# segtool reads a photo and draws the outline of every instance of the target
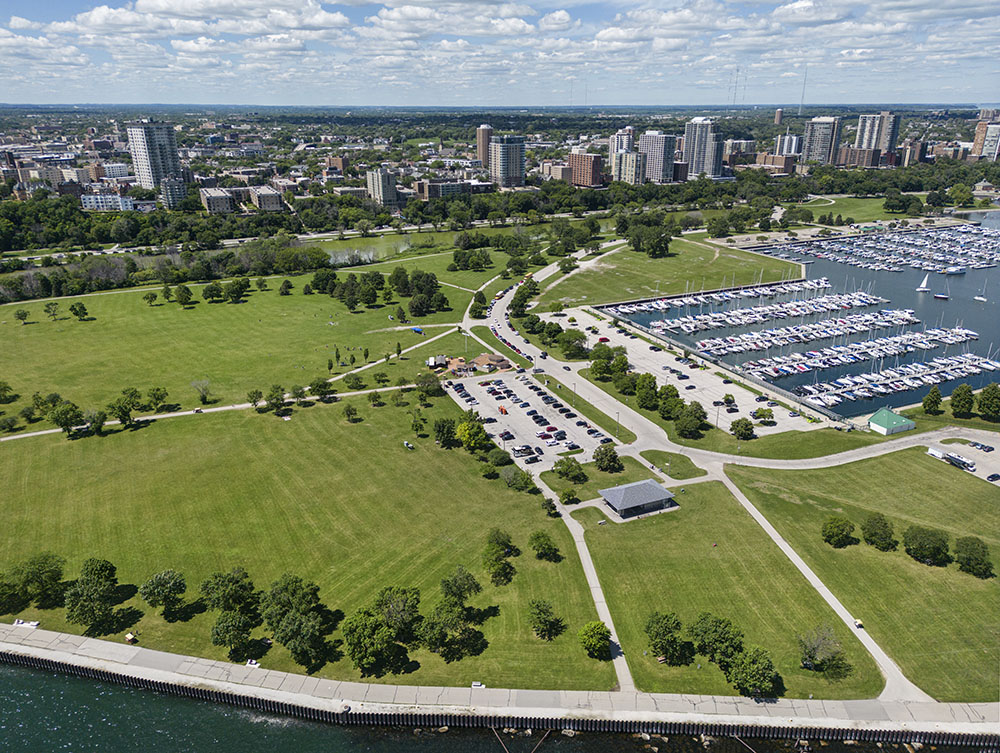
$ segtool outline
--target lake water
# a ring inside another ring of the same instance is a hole
[[[931,292],[919,293],[915,291],[927,272],[905,266],[901,272],[869,270],[824,259],[814,259],[805,268],[808,279],[828,278],[833,288],[803,295],[793,293],[767,299],[742,299],[718,308],[742,308],[817,295],[865,290],[890,301],[879,306],[838,313],[826,313],[745,326],[713,329],[687,335],[679,331],[669,335],[695,351],[698,340],[818,321],[857,312],[868,312],[883,309],[912,309],[920,322],[913,325],[880,330],[762,351],[728,354],[720,357],[724,363],[734,366],[765,357],[820,349],[830,346],[937,327],[965,327],[979,333],[979,340],[914,352],[878,362],[867,361],[768,380],[778,387],[791,391],[798,386],[831,381],[842,377],[968,352],[1000,360],[1000,267],[972,269],[961,275],[930,274]],[[872,413],[881,406],[898,407],[920,402],[928,387],[873,398],[842,402],[832,410],[845,417]],[[622,317],[644,326],[655,320],[709,312],[707,307],[691,307],[663,312],[638,312]],[[976,389],[1000,380],[1000,372],[984,370],[981,374],[941,382],[938,387],[945,396],[959,384],[968,383]],[[1000,230],[1000,212],[984,213],[983,226]],[[985,284],[988,302],[975,302],[974,297],[982,292]],[[948,292],[950,297],[945,301],[934,299],[933,294]],[[805,259],[813,258],[790,250],[790,256]]]

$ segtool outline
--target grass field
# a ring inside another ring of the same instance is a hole
[[[479,325],[470,327],[471,332],[477,336],[491,347],[492,351],[504,356],[514,364],[527,369],[531,368],[532,364],[522,356],[519,355],[502,343],[490,330],[488,326],[484,325]]]
[[[679,509],[622,524],[597,525],[603,514],[595,508],[583,508],[572,515],[585,525],[587,544],[599,573],[611,613],[637,686],[644,691],[707,694],[736,694],[717,667],[700,657],[691,666],[673,667],[658,664],[645,636],[644,624],[651,611],[675,612],[686,626],[703,610],[731,619],[744,632],[746,645],[760,645],[769,651],[791,697],[851,698],[877,696],[883,680],[871,657],[776,546],[719,482],[692,485],[678,495]],[[822,624],[833,627],[856,671],[841,683],[830,683],[799,667],[797,636]]]
[[[1000,594],[995,580],[984,581],[959,571],[955,564],[941,569],[920,564],[900,550],[886,554],[862,543],[836,551],[821,540],[820,529],[828,515],[843,515],[859,526],[870,511],[883,512],[893,524],[897,540],[911,523],[945,530],[951,538],[975,534],[989,545],[997,571],[1000,567],[1000,498],[994,486],[941,463],[916,448],[825,470],[777,471],[728,465],[727,473],[854,615],[863,620],[866,629],[920,687],[941,701],[998,701],[997,667],[1000,662]]]
[[[570,407],[583,418],[623,444],[629,444],[635,441],[637,437],[631,430],[617,423],[613,419],[584,400],[574,395],[573,390],[550,375],[546,374],[539,374],[534,377],[543,384],[558,397],[562,397],[566,406]]]
[[[907,215],[903,213],[894,213],[886,212],[883,208],[885,199],[881,197],[870,198],[848,197],[819,197],[802,204],[787,204],[788,207],[802,207],[810,209],[816,217],[822,214],[834,213],[835,218],[839,213],[845,221],[850,217],[856,222],[865,222],[879,220],[908,219]],[[915,194],[922,201],[926,199],[926,194]]]
[[[927,430],[952,425],[991,431],[1000,432],[1000,422],[987,420],[977,413],[973,413],[970,417],[964,418],[955,417],[951,412],[950,397],[943,399],[941,410],[938,414],[932,415],[925,413],[920,405],[900,412],[915,421],[919,430]]]
[[[388,585],[420,587],[425,615],[439,599],[438,582],[461,563],[483,582],[483,592],[471,601],[477,607],[497,606],[500,612],[481,626],[489,645],[481,655],[449,664],[423,649],[410,653],[420,668],[409,674],[382,678],[387,683],[466,686],[477,680],[494,687],[610,689],[615,681],[611,664],[588,660],[577,642],[576,630],[597,614],[571,539],[562,521],[546,517],[536,496],[509,491],[501,481],[481,479],[476,463],[462,450],[440,450],[431,438],[414,438],[408,408],[372,408],[358,399],[359,423],[347,424],[340,403],[296,410],[288,422],[247,410],[162,420],[144,429],[73,441],[51,436],[4,443],[0,480],[6,490],[0,502],[0,568],[45,549],[68,557],[67,575],[74,577],[86,556],[106,557],[118,566],[121,582],[138,584],[155,571],[174,567],[186,576],[191,597],[209,572],[243,565],[260,588],[287,571],[315,580],[327,605],[348,615]],[[147,613],[137,625],[142,646],[221,659],[226,652],[209,644],[213,613],[200,614],[189,622],[168,623],[135,598],[130,602]],[[506,529],[525,553],[513,561],[518,571],[511,586],[490,586],[480,562],[487,529],[496,526]],[[525,611],[531,598],[547,598],[567,624],[566,632],[548,645],[532,636]],[[533,558],[527,539],[534,529],[549,532],[564,558],[559,564]],[[80,632],[62,620],[62,610],[26,612],[48,629]],[[300,672],[282,647],[275,645],[261,661],[267,667]],[[359,679],[347,658],[322,668],[320,676]],[[443,397],[424,413],[429,419],[461,413],[449,398]],[[413,452],[402,447],[404,438],[416,444]]]
[[[833,428],[825,428],[806,431],[789,431],[772,434],[746,441],[738,441],[730,434],[714,427],[707,430],[697,439],[682,437],[675,431],[673,422],[661,418],[657,412],[639,410],[642,415],[662,428],[671,441],[684,446],[718,452],[756,457],[785,459],[812,458],[841,452],[885,441],[886,437],[869,432],[839,431]],[[603,382],[589,378],[589,370],[583,369],[578,373],[618,400],[620,396],[611,382]],[[918,422],[918,429],[922,429]]]
[[[640,453],[641,457],[660,468],[673,479],[682,480],[704,476],[708,472],[693,463],[690,459],[681,454],[658,450],[648,450]]]
[[[104,405],[126,387],[135,386],[144,392],[152,386],[164,386],[170,393],[169,401],[187,407],[197,403],[197,396],[190,382],[208,378],[213,395],[223,403],[243,402],[248,389],[266,389],[272,384],[304,384],[325,373],[337,347],[344,362],[353,354],[359,367],[363,362],[363,349],[368,347],[370,360],[381,360],[386,353],[394,354],[397,341],[405,348],[421,343],[423,337],[387,318],[398,304],[350,313],[341,302],[324,295],[303,296],[300,291],[310,276],[292,277],[295,288],[290,296],[278,296],[276,280],[263,292],[251,292],[243,304],[205,303],[199,287],[191,286],[197,304],[184,311],[175,302],[148,307],[142,300],[143,290],[82,297],[93,321],[79,322],[65,313],[70,302],[61,301],[61,317],[53,322],[44,315],[42,302],[20,303],[16,307],[29,310],[29,326],[13,322],[13,305],[0,307],[0,332],[6,346],[0,350],[0,374],[21,397],[3,408],[13,416],[34,392],[58,392],[86,409]],[[421,317],[414,326],[460,321],[472,294],[445,286],[441,288],[454,309]],[[426,330],[428,338],[442,331],[433,326]],[[334,375],[350,369],[334,368]]]
[[[455,237],[462,231],[429,231],[397,233],[388,233],[366,237],[354,237],[342,239],[316,240],[305,240],[303,245],[318,246],[335,255],[347,254],[355,252],[378,259],[390,260],[397,255],[404,254],[435,252],[452,249]],[[471,228],[465,232],[481,233],[485,235],[498,235],[524,232],[532,236],[540,235],[545,229],[544,224],[517,228],[511,226],[494,228],[484,227]]]
[[[616,473],[609,473],[597,470],[593,463],[584,463],[583,467],[588,477],[587,481],[582,484],[576,484],[559,477],[554,471],[546,471],[540,474],[539,478],[557,494],[568,488],[573,488],[579,499],[585,501],[599,497],[599,490],[643,480],[657,478],[652,473],[632,457],[624,456],[621,459],[624,467],[623,471]]]
[[[710,289],[735,284],[747,284],[757,281],[763,270],[763,281],[767,282],[798,274],[797,265],[733,249],[716,248],[683,239],[672,239],[671,251],[677,255],[662,259],[654,259],[626,250],[603,255],[592,267],[573,273],[542,293],[537,301],[543,309],[558,300],[569,305],[597,304],[664,294],[683,293],[687,286]]]

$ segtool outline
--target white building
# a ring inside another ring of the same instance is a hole
[[[398,198],[396,189],[395,178],[386,168],[378,168],[366,172],[367,191],[368,197],[380,205],[393,211],[398,208]]]
[[[224,214],[234,212],[236,207],[234,198],[227,190],[219,188],[204,188],[200,190],[200,199],[204,207],[209,214]]]
[[[900,115],[889,111],[883,111],[878,114],[860,115],[855,140],[854,147],[858,149],[880,150],[884,154],[895,149],[898,138]]]
[[[249,197],[254,206],[263,211],[282,211],[284,207],[283,201],[281,193],[272,187],[266,186],[253,186],[249,188]]]
[[[133,200],[129,197],[110,193],[108,194],[84,194],[81,198],[81,205],[84,210],[105,212],[108,211],[132,211],[134,207]]]
[[[710,178],[722,176],[722,168],[723,146],[720,134],[716,131],[714,122],[711,118],[703,117],[695,117],[685,125],[684,147],[683,154],[684,160],[688,165],[688,179],[693,180],[703,173]]]
[[[619,151],[612,156],[612,180],[619,181],[639,186],[645,182],[647,167],[647,157],[645,153],[628,151]]]
[[[785,133],[787,134],[777,136],[775,142],[775,149],[774,153],[779,156],[799,156],[802,152],[802,137],[798,135],[794,135]]]
[[[489,163],[490,174],[492,181],[502,188],[519,187],[524,185],[526,157],[525,148],[525,137],[516,135],[493,135],[490,142]]]
[[[633,151],[635,147],[634,132],[634,127],[628,126],[616,132],[616,133],[609,138],[609,155],[613,155],[623,151]]]
[[[655,183],[667,183],[672,181],[673,175],[674,154],[676,150],[676,137],[657,131],[647,131],[639,137],[638,151],[646,156],[646,179]]]
[[[128,124],[127,131],[130,151],[132,155],[136,174],[141,186],[150,189],[159,188],[161,181],[168,177],[181,178],[181,169],[173,126],[165,123],[140,122]]]
[[[831,164],[836,160],[840,139],[840,127],[841,123],[839,117],[815,117],[805,124],[801,162],[816,162],[820,164]]]
[[[120,178],[128,176],[130,174],[128,165],[121,163],[103,163],[102,166],[104,177],[111,178]]]

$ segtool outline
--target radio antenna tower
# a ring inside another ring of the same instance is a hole
[[[803,108],[808,72],[808,66],[806,63],[804,72],[802,89],[799,108],[798,109],[798,115],[801,116]]]

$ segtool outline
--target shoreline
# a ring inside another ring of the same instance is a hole
[[[65,672],[98,680],[323,722],[341,724],[488,727],[524,727],[586,731],[709,734],[965,745],[987,748],[1000,747],[1000,705],[993,703],[884,702],[876,699],[838,701],[803,699],[756,700],[738,696],[708,696],[627,692],[533,690],[451,687],[399,686],[330,680],[182,655],[64,633],[0,624],[0,659],[2,663],[48,671]]]

